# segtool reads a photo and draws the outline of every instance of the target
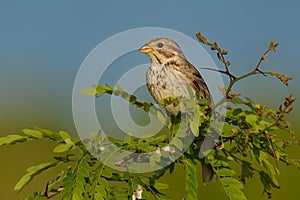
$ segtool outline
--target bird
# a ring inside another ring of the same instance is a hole
[[[201,99],[205,99],[212,103],[211,95],[207,86],[199,71],[187,60],[178,44],[173,40],[166,38],[154,38],[141,47],[139,51],[149,56],[151,61],[151,64],[146,73],[146,82],[148,90],[156,102],[164,108],[168,115],[176,115],[181,111],[181,106],[175,106],[171,104],[164,105],[161,100],[170,97],[174,98],[179,97],[191,98],[188,87],[190,87],[194,93],[198,95]],[[214,181],[215,174],[211,165],[206,163],[201,158],[202,174],[203,183],[208,184]]]

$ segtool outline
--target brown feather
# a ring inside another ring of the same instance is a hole
[[[211,102],[212,100],[209,90],[200,73],[185,57],[180,48],[174,41],[164,38],[157,38],[150,41],[143,47],[140,49],[147,49],[144,52],[148,54],[152,62],[150,68],[148,69],[146,77],[147,85],[149,91],[157,103],[164,107],[168,114],[172,114],[176,115],[180,110],[180,106],[175,107],[172,105],[163,105],[161,100],[168,97],[178,97],[182,96],[189,98],[190,96],[188,90],[187,85],[191,86],[195,94],[199,94],[201,98],[206,99]],[[205,184],[211,183],[214,179],[215,174],[210,164],[205,164],[201,159],[202,166],[203,182]]]

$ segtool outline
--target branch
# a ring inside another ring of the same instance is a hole
[[[46,198],[49,199],[59,194],[60,194],[63,189],[63,187],[61,186],[56,189],[53,191],[48,193],[49,182],[48,181],[46,186],[45,193],[45,194],[41,196]]]
[[[271,41],[268,48],[263,54],[256,65],[253,70],[245,74],[238,77],[237,77],[230,72],[229,67],[231,63],[225,59],[225,55],[227,55],[228,51],[221,49],[216,42],[212,43],[209,42],[206,38],[202,36],[200,32],[199,31],[196,35],[196,36],[200,42],[211,47],[211,50],[216,50],[217,52],[217,56],[220,62],[224,64],[225,70],[220,70],[209,68],[202,68],[204,69],[218,72],[224,74],[228,76],[230,80],[229,84],[225,92],[224,96],[218,103],[214,105],[215,108],[219,106],[230,99],[230,93],[234,84],[239,81],[250,76],[258,74],[261,74],[265,76],[268,74],[275,76],[281,80],[284,84],[288,86],[288,81],[292,79],[291,77],[288,77],[276,72],[265,72],[259,69],[260,65],[261,66],[262,62],[267,62],[268,53],[271,51],[276,51],[276,47],[280,44],[273,41]]]

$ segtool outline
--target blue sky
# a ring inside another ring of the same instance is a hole
[[[281,1],[273,0],[257,1],[240,1],[236,0],[228,1],[133,1],[36,1],[30,0],[26,1],[1,1],[0,12],[0,25],[1,29],[0,46],[0,74],[1,110],[0,119],[5,122],[6,126],[0,128],[0,132],[13,131],[19,130],[23,127],[32,125],[62,127],[74,131],[71,110],[71,96],[74,79],[81,63],[91,50],[102,41],[114,34],[133,28],[151,26],[169,28],[183,33],[194,38],[195,33],[200,31],[212,41],[216,40],[224,48],[230,51],[228,58],[233,62],[232,69],[237,74],[250,70],[267,46],[270,40],[280,41],[280,46],[276,55],[270,55],[268,63],[264,65],[265,69],[276,70],[295,77],[291,87],[287,89],[273,78],[265,79],[261,77],[250,78],[237,87],[262,103],[267,103],[270,97],[276,97],[276,105],[280,102],[283,96],[291,92],[300,95],[296,87],[299,83],[298,53],[300,29],[298,21],[300,17],[300,4],[296,1]],[[209,52],[213,58],[214,53]],[[46,116],[47,120],[40,116]],[[262,91],[257,90],[257,86]],[[149,59],[144,56],[145,60]]]

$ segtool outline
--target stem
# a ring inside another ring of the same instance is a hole
[[[155,191],[150,187],[148,187],[146,182],[141,178],[143,177],[138,176],[137,178],[143,183],[143,187],[147,187],[145,188],[151,192],[149,193],[152,193],[155,198],[158,199],[159,199],[159,197]]]
[[[213,71],[217,71],[221,73],[227,74],[230,78],[230,82],[227,89],[226,90],[224,97],[216,104],[215,104],[214,108],[218,107],[219,106],[228,100],[229,94],[233,86],[236,82],[248,77],[252,75],[259,74],[267,75],[264,72],[259,69],[260,66],[262,62],[265,58],[268,53],[269,53],[270,49],[269,49],[264,52],[264,53],[261,57],[257,64],[253,70],[245,74],[240,76],[241,77],[236,77],[232,74],[230,73],[226,64],[225,63],[226,68],[226,71],[210,69]],[[223,59],[223,55],[221,53],[221,55]],[[225,60],[223,61],[225,62]]]
[[[262,57],[261,55],[261,57],[255,68],[255,71],[257,71],[262,62],[265,58],[265,56],[269,53],[270,49],[267,49],[264,53]]]
[[[214,71],[222,73],[227,75],[233,80],[237,78],[232,74],[229,73],[229,71],[219,70],[211,68],[200,68],[202,69]]]
[[[63,187],[61,186],[54,191],[47,193],[42,197],[44,197],[48,199],[49,199],[59,194],[60,194],[63,189]]]
[[[232,75],[229,71],[229,69],[227,65],[227,61],[226,61],[222,52],[219,48],[218,51],[220,54],[224,64],[226,71],[226,75],[227,73],[230,78],[230,80],[235,80],[236,77]]]
[[[269,144],[271,150],[276,164],[276,167],[279,168],[278,157],[276,155],[272,141],[270,139],[264,131],[264,136],[267,140]]]

